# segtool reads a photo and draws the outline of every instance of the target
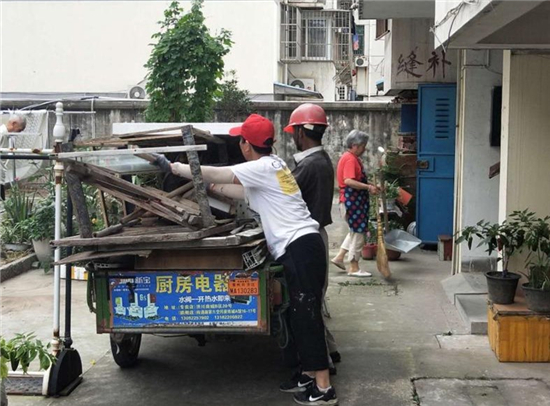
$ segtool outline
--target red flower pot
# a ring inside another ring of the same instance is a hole
[[[377,244],[373,243],[368,243],[363,246],[361,254],[363,259],[367,260],[371,260],[375,258],[377,249]]]

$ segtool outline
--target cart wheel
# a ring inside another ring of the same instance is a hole
[[[115,361],[120,368],[126,368],[134,366],[137,362],[141,341],[142,334],[134,334],[112,333],[110,337],[111,350]]]

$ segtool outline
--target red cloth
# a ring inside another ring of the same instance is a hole
[[[338,163],[337,168],[337,178],[339,189],[339,201],[344,203],[344,189],[346,186],[344,182],[345,179],[353,179],[361,182],[362,176],[362,172],[363,166],[360,160],[355,155],[348,151],[343,154]]]

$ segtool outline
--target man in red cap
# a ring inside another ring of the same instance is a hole
[[[324,149],[322,143],[322,138],[328,126],[326,114],[322,107],[311,103],[304,103],[297,107],[291,114],[288,125],[284,128],[285,132],[292,134],[295,145],[299,152],[294,155],[296,167],[292,172],[300,188],[303,198],[307,205],[313,219],[319,223],[319,231],[325,244],[328,264],[328,234],[324,228],[332,223],[331,212],[334,193],[334,168],[330,158]],[[327,346],[331,358],[329,359],[331,371],[336,371],[332,362],[340,362],[340,357],[335,340],[330,331],[326,329]],[[327,269],[324,294],[328,285],[328,269]]]
[[[240,149],[247,162],[229,167],[201,166],[204,181],[211,183],[210,189],[227,197],[245,199],[251,209],[257,212],[260,216],[269,251],[277,261],[283,265],[290,298],[290,323],[304,373],[294,396],[295,402],[305,405],[338,405],[335,389],[330,384],[324,327],[321,308],[326,269],[326,253],[322,239],[318,231],[319,225],[310,215],[295,179],[284,161],[271,153],[274,140],[274,128],[272,122],[258,114],[251,114],[241,126],[230,130],[231,136],[239,136]],[[157,155],[155,164],[164,170],[189,179],[193,178],[188,164],[170,163],[163,155]]]

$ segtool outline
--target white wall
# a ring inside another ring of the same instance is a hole
[[[501,219],[513,211],[529,208],[544,216],[550,214],[550,107],[550,59],[548,54],[515,54],[505,50],[504,63],[503,94],[503,135],[501,169],[501,205],[499,213]]]
[[[0,92],[107,92],[126,91],[130,86],[142,81],[146,74],[145,65],[151,51],[151,35],[159,30],[157,22],[163,19],[163,12],[171,1],[2,1],[0,5],[1,65]],[[230,53],[225,59],[227,70],[236,69],[240,86],[254,93],[270,93],[278,76],[279,9],[278,0],[249,0],[233,1],[211,0],[205,2],[203,9],[207,25],[213,34],[224,28],[232,32],[234,44]],[[190,8],[190,2],[183,0],[182,5],[187,12]]]
[[[500,195],[499,217],[501,221],[513,211],[528,208],[541,216],[550,215],[550,116],[549,112],[550,100],[550,59],[547,54],[516,54],[505,50],[504,55],[502,140],[501,156]],[[522,265],[519,259],[512,263],[510,269],[522,270]]]
[[[386,45],[384,73],[384,92],[391,94],[396,94],[405,89],[416,89],[419,83],[456,83],[457,62],[455,50],[448,50],[445,59],[452,64],[445,64],[445,70],[443,70],[443,58],[441,49],[435,49],[433,36],[429,30],[434,21],[430,19],[392,19],[390,26],[390,34],[385,36]],[[430,60],[433,56],[432,52],[436,52],[438,61],[435,71],[429,69]],[[419,61],[415,66],[411,66],[411,60]],[[414,75],[403,70],[404,67]]]
[[[315,90],[323,95],[323,101],[335,101],[335,87],[333,78],[336,74],[336,70],[332,62],[303,62],[299,64],[288,64],[289,74],[288,81],[291,81],[296,78],[311,78],[315,80]]]
[[[462,54],[459,91],[464,93],[459,96],[459,115],[457,137],[457,173],[456,179],[460,184],[457,197],[458,220],[455,224],[455,228],[460,229],[469,225],[473,225],[482,219],[493,222],[498,221],[499,177],[489,179],[489,167],[500,161],[500,147],[490,147],[490,141],[492,110],[492,92],[494,87],[502,85],[502,51],[486,51],[465,50]],[[460,251],[461,258],[457,263],[459,267],[456,271],[460,271],[460,266],[467,268],[475,268],[479,260],[482,267],[488,265],[486,260],[487,256],[483,247],[475,248],[476,242],[471,251],[464,244]]]
[[[548,6],[545,1],[504,1],[478,0],[471,2],[452,0],[436,0],[436,12],[434,29],[437,47],[443,43],[448,47],[478,49],[496,48],[501,49],[534,49],[547,47],[547,40]],[[522,21],[521,17],[532,11],[531,15]],[[491,37],[495,32],[499,32],[497,36]],[[514,21],[516,25],[510,25]]]
[[[444,43],[467,23],[477,15],[493,1],[491,0],[480,0],[471,3],[467,3],[462,0],[435,0],[435,35],[436,47]],[[460,9],[456,12],[458,6]]]
[[[384,67],[385,45],[384,39],[376,40],[376,20],[357,20],[356,23],[364,25],[365,29],[364,48],[363,52],[367,59],[368,63],[368,68],[356,68],[357,72],[355,79],[355,85],[359,95],[368,95],[370,90],[370,95],[377,95],[376,82],[384,76]]]

